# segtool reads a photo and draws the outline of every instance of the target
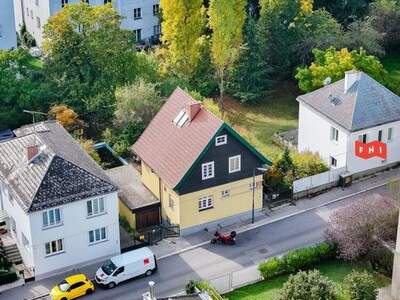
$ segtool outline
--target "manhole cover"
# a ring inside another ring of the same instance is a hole
[[[266,248],[262,248],[258,250],[260,254],[264,254],[268,253],[268,250]]]

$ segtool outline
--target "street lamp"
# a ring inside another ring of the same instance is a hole
[[[268,170],[266,169],[268,168],[257,167],[253,168],[253,180],[252,191],[253,189],[252,198],[252,224],[254,224],[254,218],[255,210],[254,206],[255,198],[255,176],[256,170],[264,172]]]

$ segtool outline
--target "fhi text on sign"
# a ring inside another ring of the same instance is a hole
[[[383,159],[386,160],[387,156],[387,146],[385,143],[378,141],[373,141],[369,143],[364,143],[360,141],[356,141],[355,144],[355,154],[356,156],[366,160],[374,157],[378,157]]]

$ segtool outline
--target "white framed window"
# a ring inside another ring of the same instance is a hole
[[[378,141],[382,141],[383,135],[383,130],[379,130],[378,133]]]
[[[362,134],[358,136],[358,140],[364,143],[364,144],[367,143],[367,134]]]
[[[21,238],[23,246],[27,248],[29,247],[29,242],[25,235],[23,235],[25,234],[21,232]]]
[[[37,28],[41,28],[41,21],[39,17],[36,17],[36,22]]]
[[[45,252],[46,256],[64,252],[64,250],[63,239],[58,239],[50,242],[46,242],[45,245]]]
[[[236,155],[238,156],[229,157],[229,173],[239,172],[241,169],[241,155]]]
[[[388,128],[388,130],[387,141],[390,142],[393,140],[394,132],[394,128],[390,127],[392,128]]]
[[[200,198],[198,203],[198,207],[199,211],[201,211],[207,209],[213,208],[213,197],[211,196],[207,196]]]
[[[133,29],[134,37],[136,42],[140,42],[142,40],[141,35],[141,29],[135,29],[134,31]]]
[[[202,165],[202,180],[211,179],[209,178],[214,178],[214,162],[208,162],[203,164]]]
[[[330,166],[335,167],[337,167],[337,159],[331,156],[330,159]]]
[[[35,0],[35,5],[38,6],[39,6],[39,0]]]
[[[218,146],[222,145],[227,144],[227,135],[220,135],[222,136],[217,136],[215,139],[215,145]]]
[[[339,133],[338,129],[337,129],[333,127],[331,127],[330,136],[330,140],[338,142],[336,141],[338,141]]]
[[[29,13],[29,8],[26,8],[26,12],[27,16],[31,15]]]
[[[221,196],[224,197],[226,197],[230,195],[230,192],[227,188],[225,191],[224,189],[221,193]]]
[[[171,195],[170,193],[169,196],[169,206],[172,210],[174,207],[174,200]]]
[[[104,227],[102,227],[94,230],[90,230],[89,233],[89,243],[91,244],[103,241],[107,239],[106,228]]]
[[[154,25],[153,28],[153,33],[156,37],[157,36],[161,34],[161,26],[159,23],[158,25]]]
[[[143,18],[142,17],[142,13],[141,8],[134,8],[134,13],[133,11],[134,18],[135,20]]]
[[[87,216],[89,217],[101,214],[105,212],[104,198],[102,197],[98,198],[97,198],[87,201]]]
[[[31,19],[33,20],[34,19],[33,10],[30,10]]]
[[[159,14],[159,4],[154,4],[153,7],[153,16],[158,16]]]
[[[61,224],[61,212],[60,208],[54,208],[56,209],[52,209],[42,212],[42,222],[43,228],[51,227],[57,225]]]

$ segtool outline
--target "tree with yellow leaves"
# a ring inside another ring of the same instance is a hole
[[[238,58],[243,36],[242,37],[243,27],[245,22],[246,14],[245,8],[246,6],[246,0],[211,0],[209,8],[209,26],[212,31],[211,44],[212,61],[215,67],[217,76],[219,80],[220,100],[220,106],[223,107],[223,100],[225,80],[228,73],[232,68]]]
[[[48,114],[49,119],[53,120],[57,120],[66,130],[70,132],[80,128],[83,127],[83,121],[78,119],[78,115],[71,109],[64,105],[54,105],[50,110]]]

